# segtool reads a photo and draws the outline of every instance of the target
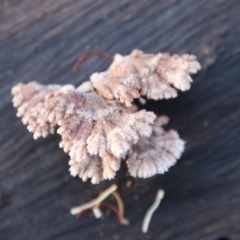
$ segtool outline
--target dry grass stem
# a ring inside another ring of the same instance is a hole
[[[91,201],[81,205],[71,208],[70,213],[73,215],[75,215],[81,212],[86,209],[92,208],[97,205],[98,205],[112,193],[117,190],[118,185],[114,184],[112,185],[98,196],[97,198]]]
[[[164,196],[164,191],[163,189],[159,189],[157,192],[157,194],[154,202],[148,210],[144,218],[142,226],[142,232],[145,233],[148,231],[149,226],[152,216],[154,212],[158,207],[160,203]]]
[[[119,192],[114,191],[116,192],[113,192],[112,194],[116,200],[118,205],[118,206],[119,211],[123,217],[124,215],[124,205],[123,201],[121,197],[118,193]]]

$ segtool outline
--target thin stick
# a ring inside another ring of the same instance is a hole
[[[98,212],[96,217],[96,212],[94,212],[94,209],[98,211],[97,209],[99,209],[100,213],[102,214],[100,207],[100,206],[102,207],[106,207],[112,210],[117,216],[120,224],[128,225],[129,223],[129,221],[122,216],[124,215],[121,215],[120,211],[113,205],[109,203],[105,202],[101,202],[100,204],[93,208],[91,207],[85,209],[75,215],[77,218],[81,217],[84,213],[92,209],[94,214],[96,218],[100,218],[102,216],[98,217],[100,215],[98,215],[99,213]]]
[[[148,231],[150,221],[152,217],[152,215],[154,212],[158,207],[161,201],[164,196],[164,191],[163,189],[159,189],[157,192],[156,197],[154,202],[148,210],[144,218],[142,226],[142,232],[145,233]]]
[[[129,223],[127,219],[125,219],[118,209],[113,205],[109,203],[105,202],[103,202],[99,205],[102,206],[107,207],[113,211],[117,216],[119,220],[119,223],[124,225],[128,225]]]
[[[95,199],[91,201],[81,205],[71,208],[70,213],[73,215],[77,214],[81,212],[85,209],[93,208],[94,206],[98,205],[113,192],[116,191],[116,190],[118,186],[115,184],[114,184],[111,186],[103,192]]]
[[[90,208],[86,208],[88,209],[85,209],[75,215],[76,218],[79,218],[80,217],[85,213],[90,210],[92,209]]]
[[[116,192],[113,192],[112,194],[116,200],[118,205],[119,212],[120,212],[123,217],[124,215],[124,204],[122,199],[118,193],[119,192],[114,191]]]
[[[82,63],[91,55],[96,54],[104,56],[106,58],[111,60],[111,61],[113,60],[113,56],[112,56],[109,54],[101,50],[91,50],[87,52],[80,56],[76,62],[72,70],[74,71],[72,72],[76,72],[79,68]]]

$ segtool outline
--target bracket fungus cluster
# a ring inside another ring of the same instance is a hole
[[[36,82],[25,84],[20,83],[12,88],[13,103],[17,110],[17,116],[22,118],[23,123],[27,126],[28,130],[33,133],[34,139],[52,134],[56,131],[61,137],[60,147],[69,154],[70,173],[74,176],[78,176],[86,181],[89,177],[94,185],[104,179],[112,179],[119,168],[122,160],[127,160],[127,165],[132,176],[146,178],[158,173],[163,173],[176,163],[184,148],[184,141],[180,139],[175,130],[165,131],[162,126],[168,122],[168,118],[164,116],[158,117],[152,112],[144,110],[138,110],[133,103],[134,99],[144,96],[148,99],[169,99],[177,96],[177,90],[185,91],[189,89],[192,81],[190,75],[195,73],[201,68],[195,56],[186,54],[181,56],[175,55],[171,56],[167,53],[147,54],[139,50],[134,50],[129,56],[123,56],[119,54],[114,55],[113,61],[107,71],[93,74],[88,81],[84,83],[77,88],[71,85],[42,85]]]

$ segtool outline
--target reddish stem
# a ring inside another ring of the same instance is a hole
[[[93,208],[86,208],[88,209],[84,209],[84,210],[80,212],[75,215],[77,218],[81,217],[84,213],[92,209]]]
[[[72,70],[74,71],[72,72],[76,72],[79,68],[82,63],[91,55],[96,54],[104,56],[106,58],[111,60],[111,61],[113,60],[113,56],[101,50],[91,50],[87,52],[80,56],[76,62]]]
[[[105,202],[102,202],[98,205],[101,206],[106,207],[112,210],[117,216],[119,220],[119,223],[122,225],[124,221],[124,219],[122,215],[117,208],[113,205],[109,203]],[[77,218],[81,217],[83,214],[93,208],[90,208],[92,207],[85,209],[84,210],[80,212],[75,215]]]
[[[119,223],[122,224],[123,224],[123,219],[124,221],[123,217],[119,211],[115,206],[111,204],[106,202],[102,202],[101,204],[100,202],[100,206],[108,207],[110,209],[116,214],[119,220]]]

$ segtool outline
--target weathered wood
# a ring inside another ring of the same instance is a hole
[[[231,240],[240,240],[240,127],[239,80],[240,72],[240,0],[208,0],[196,1],[184,0],[114,1],[108,0],[90,1],[64,0],[55,1],[45,0],[6,0],[0,2],[0,151],[0,193],[4,202],[0,207],[0,240],[57,239],[61,240],[90,239],[145,239],[180,240],[193,239],[216,240],[225,237]],[[160,114],[167,114],[171,119],[169,126],[178,130],[183,139],[187,141],[186,150],[179,163],[163,176],[158,176],[148,179],[135,179],[131,189],[125,188],[125,182],[129,177],[124,165],[114,182],[118,183],[126,206],[126,215],[132,223],[128,226],[119,226],[115,215],[111,213],[103,220],[96,220],[90,212],[78,219],[71,216],[69,210],[72,206],[88,201],[111,183],[106,181],[96,186],[71,177],[68,172],[67,156],[58,147],[59,137],[55,136],[33,141],[32,136],[16,117],[16,110],[12,107],[10,89],[15,83],[36,80],[42,83],[71,83],[77,85],[86,80],[91,73],[105,69],[109,65],[108,61],[96,56],[84,63],[78,73],[72,73],[71,69],[78,55],[89,49],[101,49],[112,53],[128,53],[136,47],[149,52],[166,51],[173,53],[192,53],[198,56],[204,68],[194,79],[192,89],[173,100],[155,102],[150,100],[146,108]],[[154,199],[156,191],[160,187],[165,189],[166,195],[160,207],[153,216],[149,231],[146,235],[141,233],[141,223],[147,209]]]

